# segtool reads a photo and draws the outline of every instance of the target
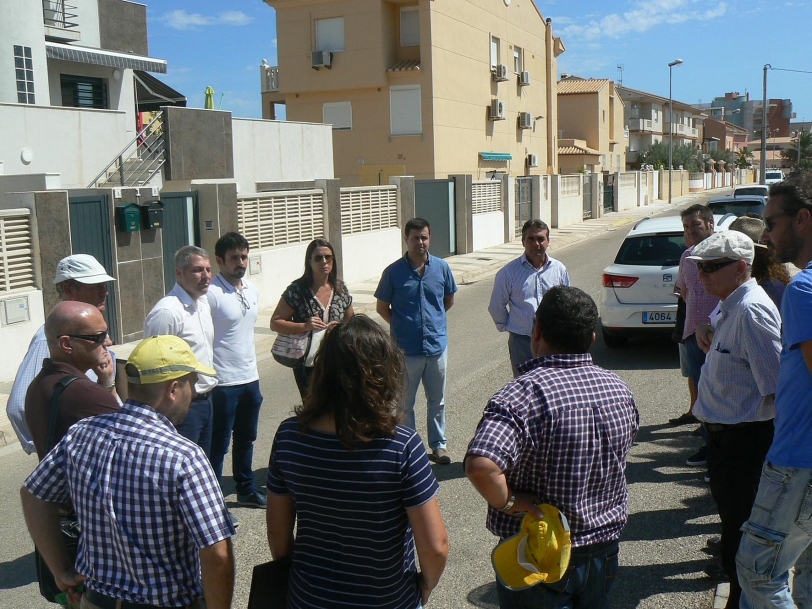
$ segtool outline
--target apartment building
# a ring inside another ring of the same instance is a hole
[[[557,172],[557,56],[566,50],[562,41],[553,35],[552,22],[541,15],[534,3],[505,0],[456,0],[450,3],[427,0],[264,0],[277,11],[278,66],[262,67],[263,118],[275,118],[275,104],[285,104],[287,120],[333,124],[335,173],[346,185],[386,183],[390,175],[409,174],[421,178],[442,178],[454,173],[471,173],[483,179],[494,172],[522,175]]]
[[[626,171],[626,133],[624,119],[624,103],[616,91],[614,82],[608,79],[586,79],[573,76],[565,77],[557,85],[558,105],[558,135],[559,139],[558,154],[559,172],[563,174],[575,173],[581,169],[593,173],[607,171],[613,173]]]
[[[704,132],[702,147],[703,151],[707,152],[718,149],[737,152],[748,145],[748,133],[746,129],[726,121],[708,117],[703,120]]]
[[[716,97],[709,103],[701,103],[697,105],[710,116],[718,120],[724,120],[745,129],[748,133],[748,140],[762,139],[763,117],[763,99],[751,99],[749,93],[742,95],[738,92],[728,92],[723,96]],[[767,115],[767,137],[787,137],[791,135],[790,121],[795,117],[790,99],[770,98],[768,102]]]
[[[629,134],[627,145],[627,164],[632,168],[640,168],[637,159],[638,153],[645,150],[656,142],[663,141],[668,142],[669,134],[672,133],[674,147],[688,143],[695,146],[702,145],[702,121],[707,116],[700,108],[673,99],[673,117],[670,113],[669,99],[646,92],[618,85],[616,89],[625,105],[625,121]]]

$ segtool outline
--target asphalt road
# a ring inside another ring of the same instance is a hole
[[[666,420],[683,412],[688,404],[687,384],[679,373],[676,345],[661,339],[632,339],[625,348],[609,350],[599,338],[592,351],[596,363],[617,372],[632,388],[641,414],[641,429],[629,459],[627,475],[630,489],[630,519],[622,537],[619,574],[611,597],[615,608],[710,608],[714,585],[700,572],[708,556],[700,551],[709,535],[717,533],[718,519],[701,471],[683,466],[684,460],[699,448],[700,439],[689,434],[691,427],[670,428]],[[428,606],[441,608],[498,607],[489,556],[496,540],[484,527],[485,503],[466,480],[460,462],[488,398],[511,378],[505,335],[496,331],[486,309],[493,282],[492,278],[461,288],[455,305],[449,314],[450,338],[447,398],[447,433],[453,465],[433,467],[440,484],[439,503],[451,538],[448,567]],[[0,587],[0,608],[13,609],[54,607],[39,597],[33,565],[33,547],[21,514],[18,489],[37,460],[19,451],[0,456]],[[298,397],[291,372],[267,357],[260,362],[261,388],[265,398],[254,458],[257,480],[263,483],[273,435],[280,422],[291,413]],[[226,487],[227,502],[242,521],[234,541],[238,572],[234,608],[246,607],[252,566],[269,560],[262,510],[236,507],[233,487]],[[557,256],[569,269],[573,283],[600,301],[600,273],[613,257],[629,227],[620,228],[561,251]],[[425,433],[425,402],[421,395],[417,404],[419,432]]]

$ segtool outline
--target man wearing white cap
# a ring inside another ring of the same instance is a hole
[[[702,369],[697,398],[693,411],[708,431],[708,469],[712,494],[717,504],[722,526],[721,545],[721,565],[731,582],[727,608],[738,608],[741,591],[737,578],[735,558],[741,536],[740,526],[748,519],[756,495],[763,462],[773,438],[774,398],[778,376],[780,352],[780,315],[771,299],[750,275],[754,255],[754,244],[750,237],[737,231],[724,231],[710,236],[695,247],[688,259],[696,261],[700,279],[707,293],[721,299],[720,312],[712,342]],[[712,577],[719,577],[710,564],[706,570]]]
[[[74,254],[59,261],[54,280],[55,286],[63,301],[77,301],[92,305],[104,313],[108,294],[107,283],[115,280],[93,256],[86,254]],[[7,405],[7,415],[24,450],[30,455],[36,450],[25,419],[25,398],[28,387],[41,370],[44,358],[51,357],[43,325],[35,334],[31,341],[27,352],[17,372]],[[97,382],[98,378],[92,369],[85,373],[90,380]],[[113,365],[115,362],[115,354],[108,349]]]

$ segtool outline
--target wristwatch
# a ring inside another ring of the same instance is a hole
[[[514,506],[516,499],[515,493],[511,493],[511,494],[507,502],[504,507],[500,508],[499,509],[500,512],[507,513]]]

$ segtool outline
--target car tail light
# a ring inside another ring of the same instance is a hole
[[[602,282],[604,287],[621,288],[629,288],[639,279],[636,277],[632,277],[619,275],[615,275],[604,273],[602,276]]]

